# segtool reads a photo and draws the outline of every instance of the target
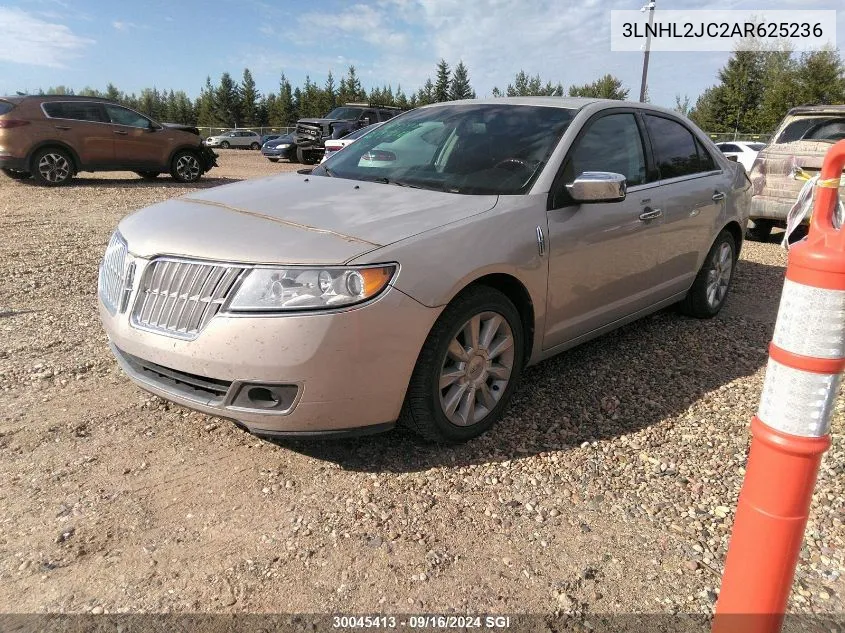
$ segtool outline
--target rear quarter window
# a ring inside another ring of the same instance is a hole
[[[43,108],[48,117],[94,122],[105,122],[104,116],[100,104],[87,102],[47,102],[43,104]]]
[[[4,101],[0,101],[0,116],[8,113],[15,108],[14,104]]]

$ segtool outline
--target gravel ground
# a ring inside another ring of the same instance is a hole
[[[48,189],[4,179],[0,183],[0,260],[5,277],[0,292],[0,493],[4,511],[0,536],[0,610],[35,612],[355,612],[710,613],[715,600],[748,445],[748,422],[756,409],[783,276],[784,252],[775,244],[746,244],[726,310],[713,321],[696,321],[665,311],[526,371],[503,423],[484,437],[461,447],[432,447],[401,431],[355,441],[271,443],[254,438],[227,422],[173,406],[132,386],[112,360],[94,308],[97,265],[114,225],[133,209],[195,190],[165,178],[153,184],[122,173],[78,177],[70,188]],[[845,612],[843,474],[845,405],[840,397],[835,412],[833,446],[823,462],[790,606],[797,613]],[[226,151],[203,187],[294,169],[286,163],[273,165],[253,152]]]

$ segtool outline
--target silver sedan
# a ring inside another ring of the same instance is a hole
[[[718,313],[728,296],[747,218],[750,192],[742,169],[726,158],[696,126],[672,111],[637,103],[588,99],[514,98],[441,103],[408,112],[385,123],[308,173],[287,174],[210,189],[148,207],[123,219],[111,240],[101,268],[99,286],[100,313],[114,354],[128,376],[143,388],[182,405],[235,420],[258,435],[348,434],[386,430],[398,421],[431,440],[453,442],[477,437],[501,418],[524,368],[674,303],[687,315],[706,319]]]

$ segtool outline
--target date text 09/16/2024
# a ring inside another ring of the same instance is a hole
[[[423,629],[447,629],[451,628],[466,629],[505,629],[510,627],[511,621],[510,616],[441,615],[422,614],[418,615],[397,616],[377,615],[370,616],[358,615],[342,616],[338,615],[332,616],[332,628],[347,629],[387,629],[400,628]]]

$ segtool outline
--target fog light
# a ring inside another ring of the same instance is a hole
[[[243,383],[240,387],[229,407],[247,410],[286,411],[292,407],[298,391],[298,385],[282,384]]]

